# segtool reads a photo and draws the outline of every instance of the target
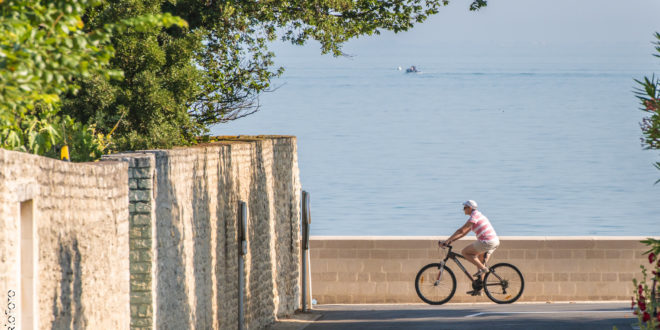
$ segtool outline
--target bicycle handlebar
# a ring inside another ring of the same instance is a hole
[[[443,249],[445,248],[449,248],[450,252],[452,248],[452,246],[453,245],[444,243],[442,244],[438,244],[439,247]],[[438,243],[440,243],[439,241]]]

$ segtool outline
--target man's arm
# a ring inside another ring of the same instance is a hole
[[[468,221],[444,242],[439,242],[440,246],[441,245],[443,244],[448,245],[457,240],[463,237],[467,234],[468,234],[472,226],[471,222]]]

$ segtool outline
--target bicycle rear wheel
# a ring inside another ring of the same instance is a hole
[[[524,279],[521,272],[513,265],[506,263],[500,263],[491,267],[489,273],[487,273],[484,279],[484,290],[487,296],[495,303],[502,304],[512,303],[519,299],[523,292],[524,288]]]
[[[455,293],[456,287],[456,278],[452,271],[447,266],[441,267],[441,263],[433,263],[425,266],[418,272],[415,281],[415,288],[420,299],[429,304],[434,305],[438,305],[446,303],[452,298]],[[437,278],[441,275],[439,279]]]

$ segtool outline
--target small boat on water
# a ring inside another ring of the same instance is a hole
[[[410,67],[406,69],[406,73],[414,73],[421,72],[416,68],[417,67],[413,65],[413,66]]]

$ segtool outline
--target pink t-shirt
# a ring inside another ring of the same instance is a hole
[[[468,220],[472,225],[472,230],[476,235],[478,240],[483,241],[488,241],[493,240],[498,238],[496,233],[490,222],[487,217],[480,212],[475,209]]]

